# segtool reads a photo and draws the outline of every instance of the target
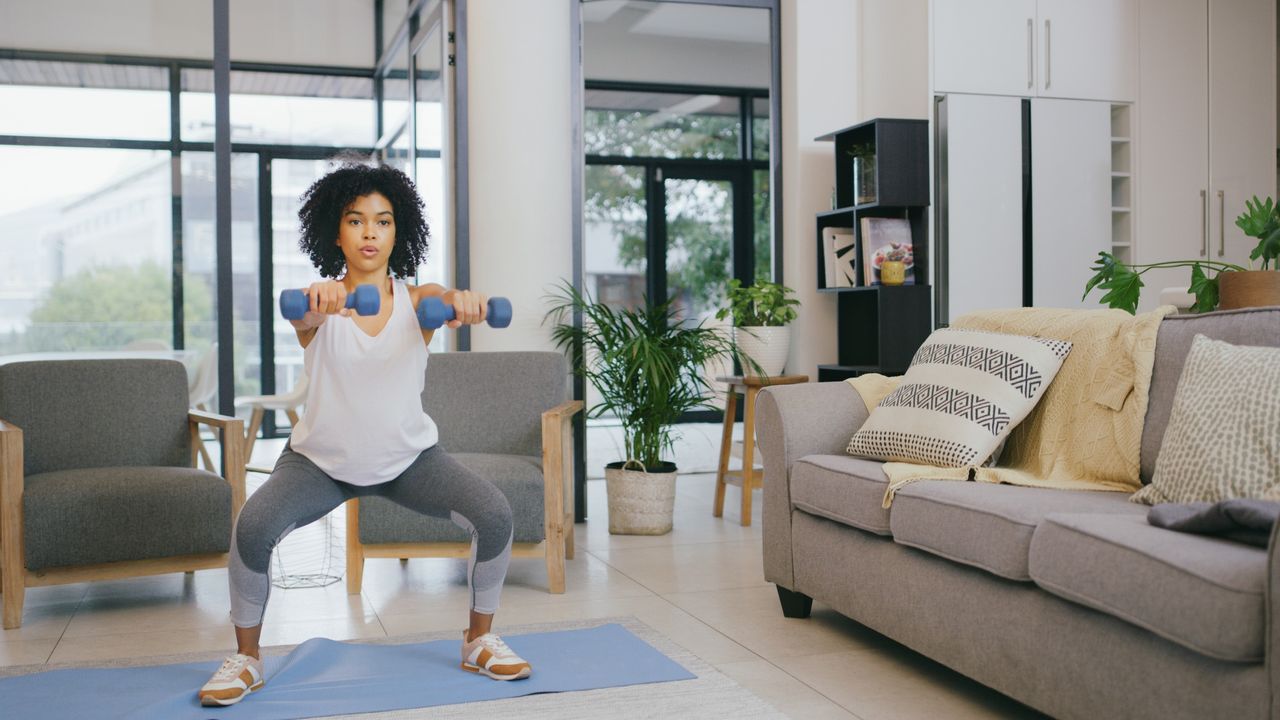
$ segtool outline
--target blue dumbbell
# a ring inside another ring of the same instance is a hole
[[[424,298],[420,301],[417,310],[418,319],[421,328],[431,330],[439,328],[447,322],[454,320],[456,315],[454,307],[446,304],[438,297],[433,296]],[[510,325],[512,316],[512,306],[509,299],[501,297],[494,297],[489,299],[487,306],[486,321],[488,325],[494,328],[504,328]]]
[[[366,316],[379,314],[380,309],[380,294],[377,286],[373,284],[364,284],[357,287],[355,292],[347,295],[345,307],[349,309],[355,309],[358,315]],[[279,304],[283,317],[289,320],[301,320],[310,309],[309,300],[305,292],[300,289],[288,289],[281,292]]]

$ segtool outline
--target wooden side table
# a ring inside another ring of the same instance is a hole
[[[768,377],[746,376],[719,376],[716,381],[728,383],[728,389],[719,462],[717,473],[713,516],[722,518],[726,485],[730,484],[742,487],[741,514],[741,524],[748,527],[751,523],[752,492],[755,488],[762,487],[763,473],[756,473],[753,468],[755,437],[755,408],[757,395],[764,387],[808,382],[808,375],[783,375]],[[732,433],[735,421],[737,397],[739,391],[745,395],[742,471],[728,471],[728,465],[732,444]]]

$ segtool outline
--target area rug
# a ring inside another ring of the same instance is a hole
[[[503,684],[456,671],[457,632],[433,633],[342,643],[319,639],[298,645],[263,648],[268,662],[268,688],[229,708],[196,708],[191,717],[260,718],[303,717],[360,718],[378,720],[474,716],[479,711],[490,717],[546,718],[585,717],[696,717],[781,718],[771,707],[668,639],[632,617],[577,622],[503,627],[502,634],[519,651],[523,642],[534,653],[563,653],[588,641],[598,643],[602,654],[584,660],[577,671],[555,672],[574,667],[572,656],[536,662],[534,679]],[[30,700],[34,689],[49,690],[43,679],[58,676],[44,671],[63,671],[61,680],[83,684],[108,678],[111,673],[85,672],[86,667],[113,670],[146,666],[160,678],[177,673],[209,675],[224,653],[202,653],[102,662],[28,666],[0,669],[0,706],[10,710],[19,707],[8,700]],[[379,687],[382,672],[350,680],[357,687],[334,690],[333,678],[325,678],[323,663],[335,657],[334,651],[345,653],[345,664],[358,667],[364,660],[399,661],[398,653],[412,653],[432,667],[448,665],[455,672],[433,673],[419,682],[389,681]],[[176,717],[179,704],[135,705],[135,711],[122,714],[100,706],[85,716],[100,717]],[[298,704],[306,696],[308,684],[341,700],[334,703]],[[361,694],[378,699],[398,694],[400,704],[360,704]],[[38,717],[56,717],[57,697],[51,697]],[[590,665],[616,666],[614,676]],[[377,653],[378,645],[393,645],[395,652]],[[272,698],[272,688],[288,689]],[[304,715],[289,711],[307,707]],[[541,675],[544,685],[531,684]],[[414,698],[431,706],[416,706]]]

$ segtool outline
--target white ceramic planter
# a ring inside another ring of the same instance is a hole
[[[760,365],[764,374],[770,376],[781,375],[788,359],[791,330],[789,326],[776,327],[766,326],[734,327],[735,340],[742,353],[751,358]],[[743,366],[743,373],[754,374],[751,368]]]

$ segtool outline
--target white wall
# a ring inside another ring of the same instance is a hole
[[[469,0],[467,23],[469,87],[468,98],[471,288],[489,295],[502,295],[512,299],[514,315],[511,327],[497,331],[481,325],[472,329],[472,350],[553,350],[549,328],[540,325],[547,306],[543,295],[562,278],[569,279],[572,273],[571,194],[572,162],[570,88],[570,7],[567,0],[531,2],[524,0]]]
[[[3,0],[0,4],[0,48],[208,59],[212,57],[212,3],[208,0]],[[361,67],[373,66],[373,0],[230,0],[230,52],[233,60]]]
[[[883,117],[928,119],[930,112],[928,85],[929,37],[928,0],[859,0],[859,31],[858,35],[859,75],[858,90],[860,119]]]
[[[857,5],[849,0],[808,0],[782,3],[782,105],[784,284],[796,290],[796,296],[802,303],[794,328],[788,371],[817,377],[817,364],[836,362],[836,296],[817,292],[814,213],[829,209],[834,177],[834,145],[812,140],[817,136],[852,124],[858,120],[857,44],[849,39],[857,37]]]

